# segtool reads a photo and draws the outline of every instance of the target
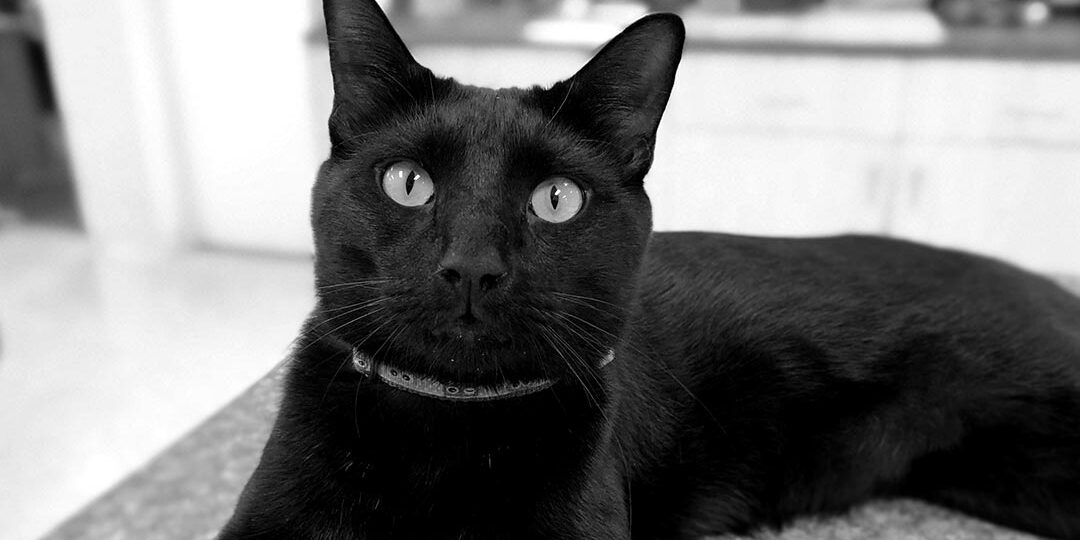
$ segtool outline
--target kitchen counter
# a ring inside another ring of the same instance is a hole
[[[230,515],[241,489],[255,467],[271,426],[279,400],[283,369],[279,367],[232,403],[136,473],[63,524],[41,540],[212,540]],[[758,540],[821,540],[859,538],[865,540],[936,540],[944,537],[953,540],[1030,540],[1034,537],[1006,530],[915,501],[900,500],[873,503],[860,508],[844,518],[803,520],[779,534],[763,534]]]
[[[721,51],[800,55],[817,54],[860,56],[926,57],[1080,61],[1080,17],[1056,20],[1038,28],[944,28],[929,11],[913,10],[876,12],[861,10],[831,10],[804,14],[706,15],[692,14],[684,17],[687,28],[686,52]],[[468,16],[443,19],[406,19],[394,21],[395,26],[410,46],[447,45],[489,47],[569,47],[590,50],[600,45],[624,27],[630,21],[535,19],[519,16],[488,13],[475,13]],[[325,48],[326,41],[323,29],[311,32],[311,42]]]
[[[120,484],[61,525],[41,540],[211,540],[231,514],[240,491],[256,465],[277,410],[284,367],[278,367],[218,413]],[[779,533],[765,533],[754,538],[761,540],[849,539],[878,540],[1029,540],[1034,537],[998,527],[913,500],[874,501],[840,517],[802,519]],[[1080,280],[1074,279],[1065,284],[1080,295]]]

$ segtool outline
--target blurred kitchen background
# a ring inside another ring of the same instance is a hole
[[[0,0],[0,487],[0,539],[35,539],[226,403],[282,359],[312,301],[308,191],[327,146],[325,124],[332,91],[318,1],[312,0]],[[1080,0],[389,0],[383,3],[419,60],[438,72],[481,86],[547,84],[572,74],[597,46],[649,10],[679,10],[688,26],[687,50],[660,134],[654,168],[648,180],[657,230],[702,229],[764,235],[817,235],[853,231],[891,235],[988,253],[1047,274],[1080,274]]]

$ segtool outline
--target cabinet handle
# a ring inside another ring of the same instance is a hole
[[[879,199],[879,194],[881,190],[882,172],[882,166],[879,164],[873,164],[868,169],[865,195],[867,203],[877,203]]]
[[[1044,121],[1049,120],[1053,121],[1058,120],[1067,116],[1066,109],[1062,106],[1051,109],[1028,108],[1020,106],[1008,106],[1003,109],[1003,113],[1010,118],[1020,120],[1040,120]]]
[[[759,98],[758,103],[759,107],[764,110],[789,111],[799,109],[807,108],[808,104],[806,99],[798,96],[768,95]]]
[[[925,175],[922,168],[915,168],[909,176],[908,202],[909,208],[915,208],[919,206],[921,199],[921,193],[923,188]]]

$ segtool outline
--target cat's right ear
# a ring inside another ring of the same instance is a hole
[[[553,86],[548,92],[548,98],[555,106],[553,118],[561,112],[569,112],[576,122],[584,122],[594,136],[622,152],[621,160],[637,173],[633,176],[642,176],[651,164],[656,132],[668,100],[682,53],[685,36],[684,24],[676,14],[661,13],[647,16],[632,24],[606,44],[591,60],[572,77]]]
[[[333,108],[329,121],[332,150],[335,154],[348,151],[351,143],[358,142],[368,127],[389,113],[407,108],[430,94],[427,90],[434,82],[431,72],[417,63],[375,0],[324,0],[323,5],[328,39],[334,90]]]

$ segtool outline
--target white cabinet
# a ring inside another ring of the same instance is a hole
[[[1080,272],[1080,152],[1054,149],[1033,149],[1020,146],[991,148],[976,145],[960,146],[921,145],[910,148],[911,158],[899,180],[891,233],[899,236],[978,252],[1012,261],[1036,270],[1075,274]]]
[[[664,121],[681,127],[728,133],[751,133],[772,136],[806,135],[868,139],[882,139],[894,137],[899,125],[902,73],[902,61],[890,59],[864,59],[802,55],[794,56],[708,52],[691,52],[684,56]]]
[[[648,179],[656,229],[703,229],[747,234],[800,236],[852,232],[882,233],[996,256],[1036,270],[1080,274],[1080,62],[1056,62],[828,57],[705,52],[687,54],[660,133],[654,170]]]
[[[925,60],[911,63],[907,70],[906,84],[904,134],[906,139],[917,142],[931,142],[1038,145],[1080,145],[1080,62],[1057,62],[961,60]]]
[[[327,144],[311,135],[320,132],[325,140],[325,117],[313,116],[308,84],[311,73],[304,47],[310,23],[307,5],[297,2],[170,0],[160,6],[163,28],[157,31],[169,36],[170,97],[176,102],[176,145],[185,157],[178,173],[187,180],[181,191],[183,200],[192,206],[188,209],[198,243],[235,248],[306,253],[312,250],[309,220],[310,188],[318,166],[328,153]],[[258,12],[258,23],[245,26],[240,39],[235,22],[248,19]]]
[[[819,235],[851,232],[886,233],[889,213],[886,207],[892,187],[891,147],[900,127],[900,104],[903,67],[899,60],[690,52],[684,58],[658,137],[656,159],[646,184],[653,203],[654,225],[657,230],[699,229],[757,235]]]
[[[909,65],[905,116],[895,178],[898,183],[892,234],[996,256],[1036,270],[1080,274],[1080,63],[955,60],[925,60]]]
[[[886,166],[887,146],[876,143],[865,143],[839,138],[770,137],[761,135],[716,135],[686,130],[664,129],[659,138],[655,165],[645,182],[653,204],[654,226],[657,230],[707,230],[759,235],[820,235],[854,231],[884,234],[887,214],[883,209],[891,189]]]

